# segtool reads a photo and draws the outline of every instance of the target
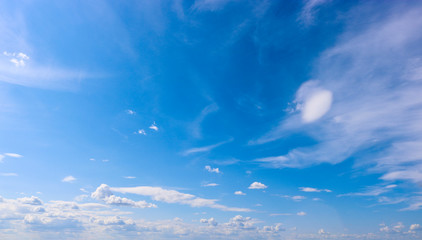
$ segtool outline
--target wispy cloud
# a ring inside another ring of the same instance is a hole
[[[14,176],[18,176],[18,174],[16,173],[0,173],[0,176],[6,176],[4,177]]]
[[[298,20],[304,24],[305,25],[309,25],[313,23],[314,21],[315,16],[317,13],[320,6],[330,1],[331,0],[304,0],[305,4],[302,10]]]
[[[382,174],[381,179],[390,181],[401,180],[416,182],[422,182],[422,165],[418,162],[421,158],[422,140],[422,113],[420,93],[422,89],[422,61],[415,53],[415,45],[420,52],[421,48],[416,43],[422,41],[422,33],[413,29],[422,29],[422,18],[419,13],[421,6],[415,6],[411,9],[397,8],[395,13],[373,22],[364,28],[354,28],[344,34],[334,46],[323,53],[316,63],[314,80],[306,82],[297,90],[291,113],[277,127],[250,143],[261,144],[282,138],[296,132],[304,132],[317,141],[313,146],[295,148],[279,156],[263,157],[256,160],[268,167],[280,168],[287,167],[300,168],[322,163],[336,164],[363,151],[367,153],[355,159],[355,167],[372,166],[368,171]],[[305,109],[308,99],[314,99],[316,104],[309,104],[313,109],[307,118]],[[319,92],[322,96],[315,97],[315,92]],[[352,10],[349,14],[358,14]],[[377,151],[371,151],[375,146]]]
[[[241,191],[235,191],[234,194],[237,195],[245,195],[247,194]]]
[[[214,187],[220,185],[216,183],[206,183],[208,184],[204,184],[201,186],[206,187]]]
[[[299,187],[299,190],[305,192],[332,192],[331,190],[327,189],[320,189],[309,187]]]
[[[155,122],[149,127],[149,128],[155,131],[158,131],[159,129]]]
[[[188,205],[192,207],[207,207],[217,209],[224,211],[245,212],[253,211],[252,210],[245,208],[228,207],[217,203],[217,199],[206,199],[195,196],[196,195],[182,193],[174,190],[169,190],[158,187],[142,186],[137,187],[114,187],[110,188],[111,191],[123,193],[130,193],[139,195],[144,196],[148,196],[157,201],[169,203],[175,203]],[[105,188],[104,184],[99,187]]]
[[[385,193],[392,191],[393,189],[397,187],[397,185],[393,184],[385,186],[371,186],[366,188],[365,191],[361,192],[349,193],[337,195],[340,197],[345,196],[378,196]]]
[[[222,145],[230,142],[234,140],[233,139],[232,137],[231,139],[217,143],[215,144],[202,147],[192,148],[187,150],[183,152],[183,155],[187,156],[188,155],[198,153],[208,152]]]

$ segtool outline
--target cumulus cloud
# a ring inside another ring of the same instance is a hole
[[[237,195],[245,195],[247,194],[241,191],[235,191],[234,194]]]
[[[67,176],[61,180],[63,181],[61,182],[66,182],[71,183],[75,181],[76,179],[76,178],[70,175],[68,176]]]
[[[200,222],[203,223],[207,223],[212,226],[216,226],[218,225],[217,221],[213,218],[209,218],[211,219],[200,219]]]
[[[254,182],[247,188],[252,189],[266,189],[267,187],[266,185],[259,182]]]
[[[143,129],[139,129],[139,130],[134,133],[136,134],[143,135],[147,135],[146,131]]]
[[[305,192],[332,192],[331,190],[327,189],[320,189],[309,187],[300,187],[299,190]]]
[[[207,165],[206,167],[205,165],[205,170],[206,170],[211,173],[218,173],[216,174],[221,173],[219,169],[220,168],[212,168],[211,166]]]
[[[32,196],[30,197],[18,198],[17,201],[24,204],[37,205],[42,205],[43,203],[38,197]]]
[[[101,184],[96,190],[96,191],[91,194],[91,197],[97,200],[100,200],[105,202],[106,204],[120,206],[127,206],[137,208],[154,208],[158,207],[154,204],[148,203],[145,201],[134,201],[130,199],[116,196],[111,192],[110,187],[105,184]]]
[[[174,190],[169,190],[158,187],[143,186],[135,187],[115,187],[109,188],[104,184],[99,187],[111,191],[123,193],[130,193],[139,195],[144,196],[148,196],[157,201],[169,203],[175,203],[188,205],[192,207],[207,207],[217,209],[224,211],[247,212],[252,211],[246,208],[242,208],[228,207],[217,203],[217,199],[206,199],[195,196],[196,195],[182,193]]]

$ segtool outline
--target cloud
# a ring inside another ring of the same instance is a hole
[[[392,191],[393,189],[397,187],[397,185],[393,184],[385,186],[373,186],[367,187],[365,191],[361,192],[352,193],[342,194],[338,195],[338,197],[349,196],[378,196],[385,193]]]
[[[137,177],[131,176],[124,176],[124,178],[129,179],[135,179]]]
[[[422,91],[422,60],[420,56],[422,49],[418,44],[422,39],[422,33],[414,30],[422,28],[422,17],[417,13],[422,10],[420,4],[411,7],[401,8],[391,7],[391,14],[382,15],[363,28],[357,28],[354,21],[349,22],[347,29],[333,46],[322,53],[315,63],[312,78],[317,79],[303,83],[296,93],[290,113],[274,128],[255,140],[250,144],[264,144],[297,133],[305,134],[314,140],[315,144],[293,148],[284,154],[255,159],[264,166],[274,168],[302,168],[323,163],[336,164],[354,156],[355,167],[373,173],[381,174],[381,179],[388,181],[402,180],[417,183],[422,182],[422,164],[420,164],[422,144],[422,108],[422,100],[419,96]],[[324,97],[316,97],[325,107],[304,117],[305,96],[312,99],[312,92],[322,92]],[[350,19],[362,18],[361,11],[349,11]],[[325,110],[331,101],[328,93],[323,91],[328,91],[333,95],[331,106],[327,112]],[[371,4],[359,7],[374,10]],[[326,113],[317,121],[311,121],[324,112]]]
[[[241,191],[235,191],[234,194],[237,195],[245,195],[247,194]]]
[[[23,204],[36,205],[42,205],[43,203],[38,197],[32,196],[30,197],[18,198],[17,201]]]
[[[304,216],[307,214],[305,212],[301,211],[302,212],[298,212],[297,215],[300,216]]]
[[[290,200],[297,201],[301,201],[307,198],[304,196],[298,196],[300,195],[295,196],[283,195],[277,195],[283,198],[292,199]]]
[[[328,112],[328,111],[331,107],[332,101],[332,94],[330,91],[326,90],[320,90],[320,91],[313,93],[304,103],[304,105],[302,111],[302,120],[306,123],[314,122],[315,121],[319,119]]]
[[[217,112],[219,109],[218,105],[214,103],[210,104],[204,108],[196,119],[191,123],[190,123],[189,127],[194,138],[200,138],[202,137],[201,130],[201,125],[204,120],[209,114]]]
[[[134,201],[130,199],[116,196],[111,192],[110,187],[104,184],[101,184],[96,190],[96,191],[91,194],[91,197],[97,200],[100,200],[105,202],[106,204],[120,206],[127,206],[137,208],[154,208],[158,207],[154,204],[148,203],[144,201]]]
[[[136,134],[145,135],[147,135],[144,129],[141,129],[137,131]]]
[[[29,60],[30,58],[26,54],[19,52],[21,53],[10,53],[4,50],[3,55],[10,57],[10,62],[14,64],[17,67],[24,67],[25,65],[25,61]]]
[[[202,185],[204,187],[214,187],[220,185],[216,183],[210,183]]]
[[[136,187],[118,187],[107,188],[109,190],[122,193],[130,193],[139,195],[144,196],[148,196],[157,201],[169,203],[176,203],[181,204],[188,205],[192,207],[207,207],[217,209],[224,211],[244,212],[248,212],[253,211],[246,208],[242,208],[228,207],[217,203],[217,200],[213,199],[206,199],[194,196],[196,195],[182,193],[174,190],[169,190],[158,187],[142,186]],[[99,187],[104,188],[109,186],[103,184]]]
[[[137,113],[135,111],[128,109],[127,108],[126,113],[130,115],[134,115]]]
[[[219,169],[220,168],[212,168],[212,167],[208,165],[206,167],[205,165],[205,169],[209,172],[212,173],[218,173],[216,174],[221,173]]]
[[[301,22],[305,25],[309,25],[313,23],[314,21],[314,19],[319,7],[324,4],[330,1],[331,0],[307,0],[306,2],[305,0],[305,5],[302,9],[301,13],[298,19]]]
[[[158,131],[159,130],[155,122],[149,127],[149,128],[155,131]]]
[[[200,222],[203,223],[207,223],[212,226],[216,226],[218,225],[217,221],[213,218],[209,218],[211,219],[200,219]]]
[[[266,189],[267,187],[266,185],[259,182],[254,182],[247,188],[252,189]]]
[[[68,176],[67,176],[61,180],[63,181],[61,182],[66,182],[71,183],[75,181],[76,179],[76,178],[70,175]]]
[[[18,174],[14,173],[0,173],[0,176],[7,176],[5,177],[12,176],[18,176]]]
[[[184,157],[185,156],[193,154],[198,153],[208,152],[222,145],[230,142],[234,140],[232,139],[228,139],[230,140],[223,141],[215,144],[202,147],[194,148],[189,149],[183,152]]]
[[[332,192],[331,190],[327,189],[320,189],[309,187],[299,187],[299,190],[305,192]]]
[[[22,155],[15,153],[4,153],[4,155],[10,157],[15,158],[19,158],[24,157]]]

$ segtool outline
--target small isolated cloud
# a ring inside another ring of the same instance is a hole
[[[128,109],[127,111],[126,109],[126,113],[130,115],[132,115],[136,114],[136,112],[132,110]]]
[[[95,161],[95,159],[93,158],[88,159],[91,161]]]
[[[300,216],[305,216],[306,214],[306,212],[300,211],[302,212],[298,212],[297,215]]]
[[[409,231],[411,232],[418,231],[422,230],[422,229],[420,225],[421,224],[411,224],[410,228],[409,226]]]
[[[332,192],[331,190],[327,189],[320,189],[309,187],[300,187],[299,190],[305,192]]]
[[[4,153],[5,156],[16,158],[20,158],[24,156],[21,155],[16,153]]]
[[[75,181],[76,179],[76,178],[70,175],[68,176],[67,176],[61,180],[63,181],[61,182],[66,182],[71,183]]]
[[[301,201],[307,198],[304,196],[298,196],[300,195],[295,196],[283,195],[277,195],[283,198],[284,198],[290,199],[296,201]]]
[[[216,183],[207,183],[209,184],[204,184],[201,186],[206,187],[214,187],[220,185]]]
[[[266,189],[267,187],[266,185],[259,182],[254,182],[247,188],[252,189]]]
[[[124,178],[129,179],[135,179],[137,177],[133,176],[124,176]]]
[[[4,177],[14,176],[18,176],[18,174],[14,173],[0,173],[0,176],[6,176]]]
[[[155,122],[149,127],[149,128],[155,131],[158,131],[159,130]]]
[[[241,191],[235,191],[234,194],[237,195],[245,195],[247,194]]]
[[[143,129],[141,129],[137,131],[136,130],[135,134],[146,135],[147,135],[145,130]]]
[[[102,162],[109,162],[111,160],[107,159],[103,159]]]
[[[220,168],[212,168],[211,166],[207,165],[206,167],[205,165],[205,170],[206,170],[211,173],[218,173],[216,174],[221,173],[219,169]]]

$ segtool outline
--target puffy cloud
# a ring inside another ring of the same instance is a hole
[[[217,221],[213,218],[209,218],[211,219],[200,219],[200,222],[203,223],[207,223],[212,226],[216,226],[218,225]]]
[[[135,133],[135,134],[146,135],[147,135],[144,129],[140,129],[136,132]]]
[[[234,194],[237,195],[245,195],[247,194],[241,191],[235,191]]]
[[[420,224],[411,224],[411,226],[409,228],[410,232],[411,231],[421,230],[421,228]]]
[[[17,201],[24,204],[37,205],[42,205],[43,203],[38,197],[32,196],[30,197],[18,198]]]
[[[116,196],[111,192],[110,187],[105,184],[101,184],[96,190],[96,191],[91,194],[91,197],[97,200],[99,200],[103,201],[107,204],[119,206],[128,206],[138,208],[153,208],[158,207],[154,204],[148,203],[144,201],[134,201],[130,199]]]
[[[30,59],[26,54],[22,53],[23,52],[17,53],[13,52],[13,53],[5,51],[3,53],[4,56],[11,57],[9,61],[12,63],[17,67],[24,67],[26,62],[26,61]]]
[[[266,189],[267,187],[266,185],[259,182],[254,182],[247,188],[252,189]]]
[[[220,168],[212,168],[212,167],[208,165],[206,167],[205,165],[205,169],[209,172],[212,173],[218,173],[216,174],[221,173],[219,169]]]
[[[68,176],[67,176],[61,180],[63,181],[61,182],[66,182],[71,183],[75,181],[76,179],[76,178],[70,175]]]
[[[130,115],[135,115],[136,113],[136,112],[130,109],[126,110],[126,113]]]
[[[174,190],[169,190],[158,187],[143,186],[133,187],[117,187],[109,188],[107,185],[103,184],[98,188],[102,188],[101,195],[103,191],[107,191],[107,195],[111,194],[111,191],[123,193],[130,193],[139,195],[144,196],[149,196],[154,200],[169,203],[175,203],[188,205],[192,207],[208,207],[224,211],[247,212],[252,211],[246,208],[242,208],[228,207],[217,203],[217,199],[206,199],[194,196],[196,195],[182,193]],[[96,198],[96,195],[92,197]]]
[[[332,192],[331,190],[327,189],[320,189],[309,187],[300,187],[299,190],[305,192]]]

